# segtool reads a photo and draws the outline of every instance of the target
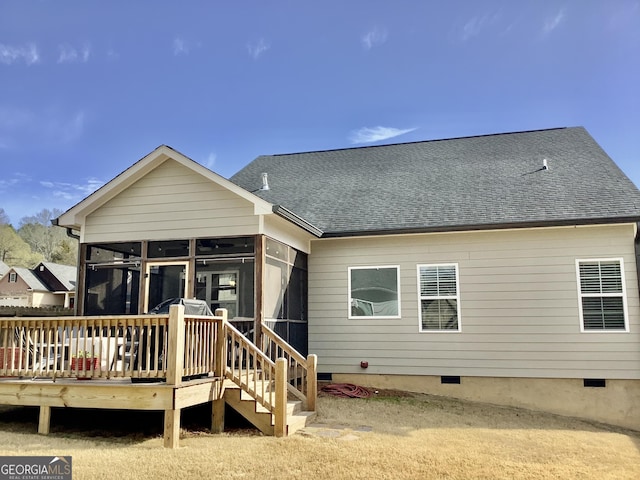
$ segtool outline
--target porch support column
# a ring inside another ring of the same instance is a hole
[[[254,344],[258,346],[258,348],[262,349],[262,326],[264,319],[264,293],[265,271],[266,257],[265,259],[266,249],[266,235],[257,235],[256,240],[255,265],[255,306],[256,310],[255,313]]]
[[[77,275],[77,284],[75,290],[75,294],[74,313],[77,315],[85,315],[85,302],[86,268],[87,245],[82,242],[79,246],[79,263]]]

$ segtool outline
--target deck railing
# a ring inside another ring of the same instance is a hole
[[[276,386],[276,363],[267,356],[240,331],[228,322],[225,326],[227,353],[227,377],[237,385],[255,398],[261,405],[272,413],[275,413],[276,405],[275,394]]]
[[[317,356],[312,354],[305,358],[283,339],[271,329],[263,323],[262,328],[262,343],[261,348],[265,355],[272,360],[282,358],[286,359],[287,375],[287,386],[288,392],[304,402],[306,410],[315,411],[315,402],[317,395]]]
[[[164,315],[65,317],[31,318],[9,318],[0,320],[0,376],[59,378],[71,377],[82,378],[103,378],[166,379],[168,371],[178,372],[177,378],[214,374],[216,366],[216,342],[220,328],[224,323],[224,317],[184,316],[176,320],[182,327],[182,357],[173,361],[169,358],[171,347],[177,341],[172,336],[170,325],[171,314]]]
[[[315,411],[317,391],[316,369],[317,361],[315,354],[305,358],[268,327],[262,326],[262,346],[258,347],[240,331],[229,323],[226,309],[217,309],[214,317],[185,315],[183,305],[173,305],[167,315],[48,317],[30,318],[20,317],[0,319],[0,377],[45,378],[73,378],[104,379],[121,378],[162,380],[171,385],[179,385],[185,380],[200,376],[227,377],[248,393],[261,405],[275,416],[275,435],[283,435],[286,430],[286,411],[288,393],[304,402],[306,410]]]

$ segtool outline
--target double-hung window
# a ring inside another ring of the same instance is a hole
[[[420,323],[420,331],[424,332],[439,331],[461,331],[460,321],[458,268],[458,264],[441,264],[439,265],[418,265],[418,280]]]
[[[8,280],[9,283],[17,283],[17,273],[15,272],[10,272]]]
[[[580,302],[581,331],[628,331],[626,298],[623,263],[622,259],[585,259],[587,260],[576,260],[578,281],[578,290]]]
[[[400,285],[399,266],[375,266],[373,267],[349,267],[349,318],[353,319],[360,318],[400,318],[400,303],[399,299]]]

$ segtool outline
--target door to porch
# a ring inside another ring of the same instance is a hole
[[[189,262],[150,262],[146,264],[145,279],[144,312],[147,312],[164,301],[173,298],[184,298],[189,290]]]

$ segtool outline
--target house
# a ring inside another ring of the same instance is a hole
[[[231,321],[258,339],[262,324],[268,324],[300,350],[317,354],[320,378],[545,410],[640,429],[640,305],[638,281],[640,192],[583,128],[574,127],[303,153],[260,156],[227,181],[167,146],[159,147],[58,218],[57,224],[79,233],[81,254],[77,306],[79,315],[143,313],[166,298],[186,296],[206,300],[213,308],[226,307]]]
[[[0,306],[41,307],[59,306],[72,309],[75,296],[75,285],[77,274],[76,267],[46,262],[41,262],[32,270],[21,267],[9,267],[5,275],[0,278]]]
[[[9,267],[7,264],[0,260],[0,277],[1,279],[3,275],[9,271]]]

